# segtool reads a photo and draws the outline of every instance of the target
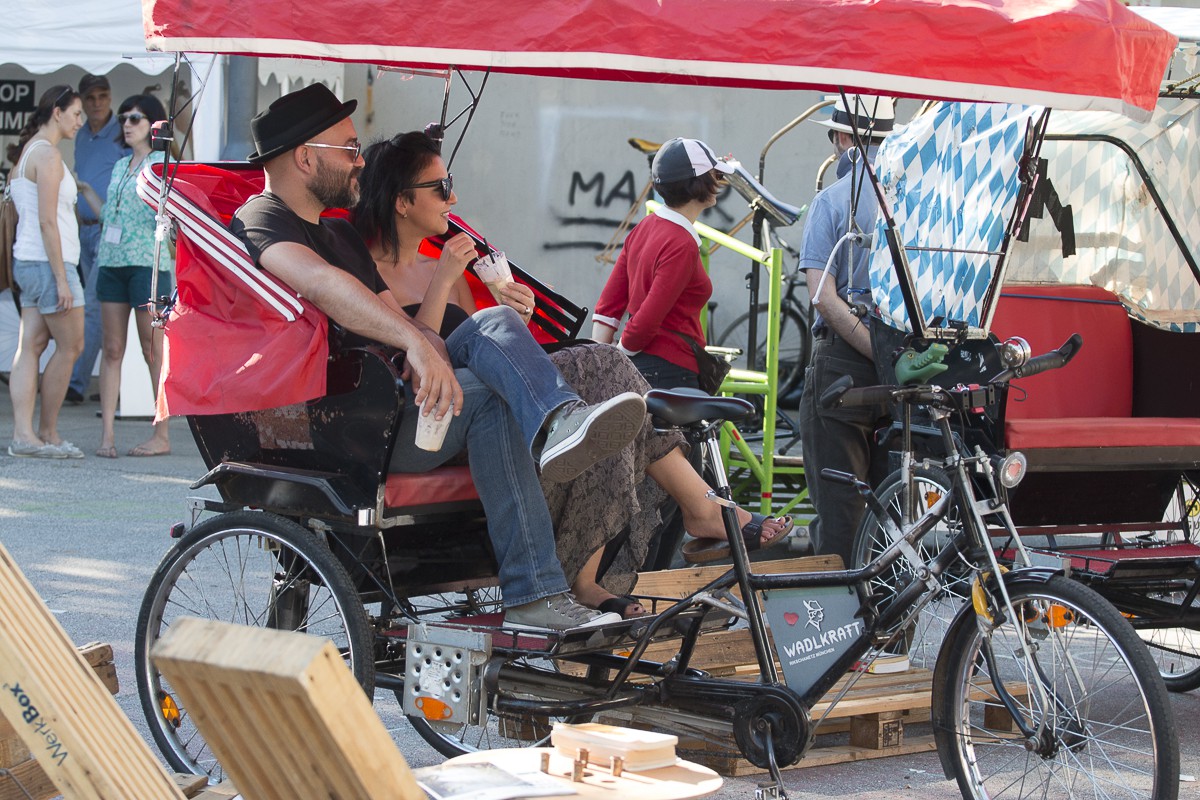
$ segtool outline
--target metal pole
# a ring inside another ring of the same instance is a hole
[[[243,161],[254,149],[250,131],[250,121],[258,110],[258,59],[254,57],[229,56],[226,74],[225,142],[220,152],[222,160]]]

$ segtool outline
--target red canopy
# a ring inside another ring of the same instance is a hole
[[[1032,104],[1071,109],[1102,109],[1127,113],[1152,109],[1176,38],[1112,0],[648,0],[276,0],[256,4],[241,0],[143,0],[146,39],[151,50],[290,56],[413,67],[447,66],[527,74],[615,80],[788,89],[827,89],[833,87],[906,96]]]

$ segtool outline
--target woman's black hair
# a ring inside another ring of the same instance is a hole
[[[693,200],[706,202],[720,193],[720,185],[711,170],[703,175],[679,181],[659,184],[655,183],[655,189],[668,207],[677,208],[684,205]]]
[[[411,201],[415,199],[411,186],[433,159],[441,154],[440,144],[421,130],[398,134],[390,140],[376,142],[367,147],[363,154],[365,166],[359,176],[360,197],[354,213],[354,224],[365,242],[381,244],[386,254],[396,256],[399,245],[393,218],[396,198],[402,196]]]
[[[125,99],[120,105],[116,113],[120,115],[138,109],[146,116],[151,125],[167,118],[165,108],[160,100],[152,94],[138,94]],[[123,125],[118,125],[115,141],[119,144],[125,145]]]
[[[46,124],[51,119],[55,109],[65,110],[80,96],[70,85],[55,85],[46,90],[40,98],[36,108],[20,131],[18,142],[15,146],[10,144],[7,155],[10,161],[16,164],[24,147],[42,125]]]

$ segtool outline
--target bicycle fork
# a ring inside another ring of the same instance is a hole
[[[1027,750],[1043,757],[1053,756],[1055,739],[1048,727],[1052,720],[1065,718],[1068,728],[1078,736],[1083,733],[1079,715],[1071,711],[1059,697],[1039,661],[1038,654],[1042,647],[1039,638],[1048,640],[1056,636],[1056,629],[1071,621],[1057,616],[1052,606],[1038,611],[1033,615],[1017,613],[1003,577],[1010,570],[999,564],[988,537],[984,514],[998,517],[1013,543],[1015,563],[1027,566],[1031,564],[1028,552],[1017,533],[1006,503],[1001,501],[991,460],[979,448],[971,460],[993,491],[990,498],[978,499],[966,471],[968,462],[954,449],[952,459],[964,522],[972,526],[975,533],[973,538],[987,556],[987,567],[977,573],[972,583],[971,600],[979,628],[984,636],[981,654],[988,668],[990,681],[999,699],[1024,737]],[[1007,618],[1021,640],[1020,650],[1026,686],[1036,691],[1039,704],[1045,711],[1033,726],[1030,714],[1024,714],[1006,686],[992,646],[992,639],[996,630]],[[1066,647],[1058,655],[1081,682],[1078,670]],[[1046,632],[1041,638],[1035,635],[1039,628]]]

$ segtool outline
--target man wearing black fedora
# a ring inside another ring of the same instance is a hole
[[[351,117],[357,101],[340,102],[326,86],[315,84],[280,98],[251,121],[255,150],[248,160],[265,165],[265,192],[250,199],[236,213],[232,227],[261,267],[287,283],[350,333],[403,350],[407,355],[403,371],[410,408],[390,462],[393,472],[423,472],[438,466],[466,448],[473,478],[486,513],[510,627],[565,630],[620,621],[620,614],[605,614],[582,606],[571,595],[556,555],[552,525],[536,470],[559,481],[569,480],[596,461],[620,450],[634,437],[646,419],[644,400],[632,392],[589,407],[569,388],[513,309],[499,306],[476,313],[445,341],[410,317],[385,305],[377,294],[387,290],[364,243],[348,220],[320,217],[327,208],[352,208],[358,196],[357,177],[362,168],[361,148]],[[453,415],[442,449],[434,452],[419,449],[409,434],[417,408],[422,414]]]
[[[887,453],[874,443],[874,431],[889,413],[884,405],[850,408],[822,409],[817,401],[834,381],[848,374],[858,387],[877,384],[867,318],[855,314],[871,302],[868,272],[869,237],[873,231],[878,210],[878,199],[862,164],[863,150],[856,146],[856,139],[864,146],[866,159],[872,162],[881,140],[894,129],[894,100],[884,97],[850,95],[838,97],[830,118],[818,122],[829,129],[830,140],[839,156],[837,181],[816,195],[808,210],[801,247],[800,268],[807,271],[807,284],[812,295],[814,345],[801,398],[799,420],[808,490],[817,514],[808,528],[815,554],[838,554],[851,567],[851,548],[865,505],[855,489],[819,479],[821,469],[828,468],[851,473],[875,486],[887,475]]]

